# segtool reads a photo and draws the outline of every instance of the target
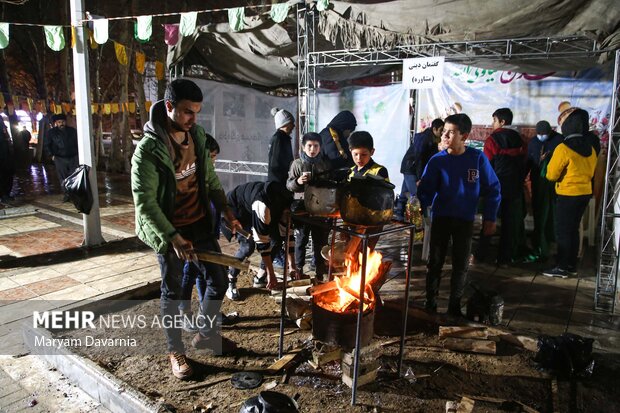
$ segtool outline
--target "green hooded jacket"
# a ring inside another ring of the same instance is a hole
[[[171,154],[173,152],[169,136],[165,129],[166,115],[163,100],[155,103],[150,112],[150,120],[144,125],[144,136],[138,144],[132,158],[131,184],[135,210],[135,225],[137,237],[160,254],[166,253],[172,238],[177,232],[172,223],[176,194],[176,186],[175,171]],[[210,203],[211,200],[217,209],[222,211],[227,208],[225,193],[215,172],[209,153],[204,129],[195,124],[189,132],[194,141],[197,164],[198,182],[204,182],[198,190],[207,214],[207,222],[212,222]],[[213,232],[213,228],[205,228],[205,231]]]

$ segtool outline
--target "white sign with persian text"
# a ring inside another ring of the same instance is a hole
[[[445,57],[439,56],[440,57],[419,58],[403,59],[403,86],[407,89],[424,89],[437,88],[442,86],[444,69]]]

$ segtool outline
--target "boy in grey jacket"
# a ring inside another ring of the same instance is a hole
[[[290,167],[286,184],[288,190],[299,193],[305,191],[305,185],[317,179],[318,175],[330,170],[330,162],[321,152],[321,135],[312,132],[305,134],[302,138],[302,151],[299,158],[293,161]],[[303,274],[303,267],[305,263],[306,247],[308,243],[310,234],[312,234],[314,259],[316,266],[316,277],[319,281],[323,280],[323,276],[327,273],[325,262],[321,256],[321,248],[327,244],[329,229],[315,225],[307,225],[305,224],[295,229],[295,263],[300,275]]]

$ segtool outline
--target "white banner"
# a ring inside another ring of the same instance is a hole
[[[356,130],[369,132],[373,136],[375,149],[374,160],[388,169],[390,181],[396,185],[395,193],[400,193],[402,182],[402,174],[400,174],[400,162],[409,145],[409,129],[410,119],[408,107],[409,91],[400,84],[381,87],[348,87],[336,92],[322,92],[318,94],[318,115],[316,132],[320,132],[341,110],[349,110],[355,115],[357,122]]]
[[[245,87],[200,79],[192,79],[201,89],[204,96],[202,108],[197,117],[197,123],[201,126],[216,139],[221,149],[218,159],[237,161],[268,162],[268,148],[270,139],[275,132],[274,119],[270,113],[271,107],[277,107],[285,109],[297,117],[297,97],[286,98],[270,96],[257,90]],[[238,184],[250,181],[266,180],[266,176],[218,173],[226,191],[233,189]],[[291,134],[295,140],[297,136],[297,128]]]
[[[440,88],[443,82],[445,57],[439,56],[440,57],[419,58],[403,59],[403,75],[402,79],[404,87],[408,89],[421,89]]]

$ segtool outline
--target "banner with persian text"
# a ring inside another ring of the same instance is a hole
[[[514,114],[513,124],[521,126],[534,126],[539,120],[547,120],[553,127],[557,126],[560,104],[581,107],[589,112],[592,129],[596,130],[603,139],[610,115],[613,72],[613,67],[609,65],[596,67],[580,72],[554,72],[538,75],[505,71],[497,71],[446,62],[443,83],[440,88],[419,90],[419,109],[417,123],[417,130],[425,129],[435,117],[443,118],[452,113],[465,113],[470,116],[474,125],[485,127],[492,123],[492,114],[497,108],[506,107],[510,108]]]

